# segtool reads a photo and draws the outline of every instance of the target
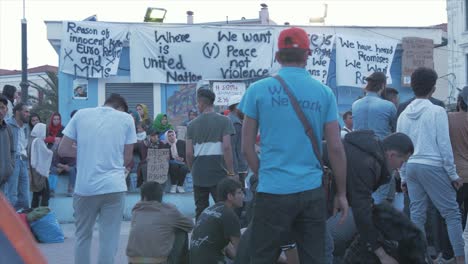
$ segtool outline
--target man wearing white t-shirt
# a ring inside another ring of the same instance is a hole
[[[124,196],[127,189],[125,179],[125,166],[131,162],[133,149],[133,145],[137,140],[133,118],[128,113],[128,106],[124,98],[117,94],[112,94],[106,101],[103,107],[89,108],[78,111],[70,121],[63,132],[64,136],[58,150],[59,155],[63,157],[77,157],[77,176],[73,199],[73,204],[76,230],[75,257],[75,263],[86,264],[91,262],[90,251],[93,229],[96,220],[99,215],[99,250],[98,263],[114,263],[114,258],[117,250],[124,205]]]

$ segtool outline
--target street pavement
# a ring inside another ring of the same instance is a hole
[[[48,261],[49,264],[73,264],[74,256],[74,247],[75,239],[74,235],[75,227],[73,223],[71,224],[61,224],[65,237],[64,243],[50,244],[43,244],[39,243],[38,246],[40,250],[44,255]],[[128,263],[125,250],[126,250],[127,243],[130,229],[130,221],[123,221],[122,223],[120,235],[119,246],[114,264],[126,264]],[[93,239],[91,249],[91,263],[97,263],[97,258],[99,246],[98,224],[96,224],[93,234]]]

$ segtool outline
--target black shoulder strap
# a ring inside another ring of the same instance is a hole
[[[319,161],[322,168],[323,170],[324,166],[324,165],[322,157],[319,150],[319,146],[313,129],[306,117],[302,109],[301,109],[297,100],[290,90],[283,78],[282,79],[279,75],[275,75],[272,77],[279,81],[283,88],[285,92],[288,96],[293,107],[305,130],[305,132],[312,144],[315,155]]]

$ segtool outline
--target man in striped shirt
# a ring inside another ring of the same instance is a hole
[[[237,178],[234,172],[231,142],[231,135],[235,133],[234,127],[228,118],[215,112],[213,106],[215,98],[215,94],[210,90],[202,87],[197,92],[197,106],[200,114],[197,118],[190,122],[187,129],[186,154],[186,161],[192,173],[193,178],[196,213],[196,219],[209,205],[209,198],[210,192],[214,201],[217,202],[216,189],[218,183],[227,176]]]

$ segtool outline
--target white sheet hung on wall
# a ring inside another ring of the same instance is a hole
[[[63,36],[61,48],[61,71],[76,77],[97,78],[106,78],[117,73],[123,47],[129,43],[130,51],[130,76],[132,82],[180,84],[195,83],[201,80],[232,81],[261,78],[276,73],[281,66],[274,60],[277,49],[277,39],[282,27],[249,27],[190,25],[170,25],[126,24],[73,21],[63,21]],[[333,46],[336,50],[336,78],[338,86],[362,87],[366,83],[364,78],[375,71],[384,71],[389,78],[387,83],[391,83],[390,69],[398,41],[393,39],[371,38],[342,35],[336,36],[332,29],[303,27],[310,36],[312,54],[308,60],[306,68],[313,77],[323,83],[327,83]]]
[[[117,74],[118,67],[122,50],[126,42],[128,43],[128,26],[123,24],[76,21],[64,21],[62,25],[63,35],[61,44],[60,61],[60,71],[77,77],[94,78],[104,78]]]
[[[391,84],[392,81],[390,71],[398,41],[393,39],[388,39],[362,38],[354,36],[338,35],[336,38],[336,66],[337,86],[348,86],[359,87],[366,84],[365,79],[368,76],[372,73],[377,71],[386,73],[387,77],[387,83]]]

